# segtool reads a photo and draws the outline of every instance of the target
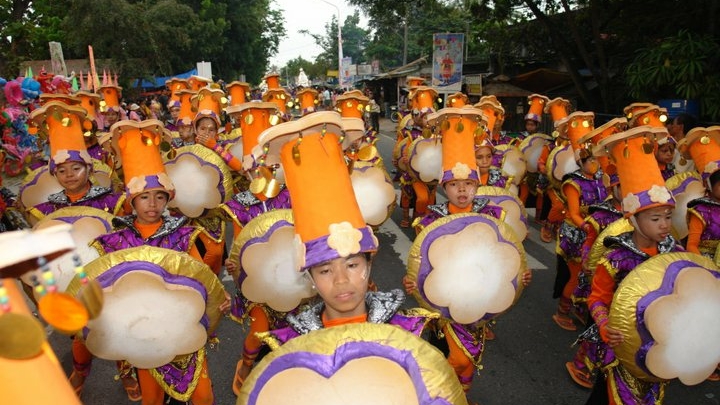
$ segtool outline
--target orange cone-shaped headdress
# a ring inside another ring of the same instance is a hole
[[[105,84],[100,87],[99,91],[102,96],[102,100],[100,102],[100,112],[103,113],[112,110],[120,113],[121,109],[120,100],[121,96],[122,88],[116,85],[109,84]]]
[[[411,103],[413,112],[420,113],[427,113],[434,112],[438,94],[436,90],[430,87],[421,86],[416,88],[415,88],[411,95]]]
[[[261,133],[267,129],[281,122],[280,113],[275,103],[252,101],[235,106],[230,106],[226,108],[226,112],[230,115],[234,117],[239,124],[241,129],[243,149],[243,158],[252,154],[253,150],[258,144],[258,138]]]
[[[348,91],[336,98],[336,108],[343,118],[344,117],[362,118],[369,100],[360,90],[351,90],[353,91]]]
[[[539,123],[542,122],[542,115],[545,107],[550,100],[545,96],[537,94],[533,94],[528,96],[528,100],[529,108],[528,112],[525,116],[525,120],[531,120],[535,121]]]
[[[704,181],[707,182],[712,174],[720,169],[720,126],[706,127],[708,128],[696,127],[689,131],[682,143],[682,149],[685,154],[690,156],[694,162]]]
[[[428,125],[439,129],[442,141],[442,163],[443,171],[441,183],[456,180],[462,180],[469,179],[478,181],[479,177],[475,155],[475,142],[476,134],[484,132],[485,118],[481,110],[470,106],[459,108],[448,107],[431,114],[427,118]]]
[[[91,123],[87,118],[85,110],[79,106],[71,106],[58,101],[52,101],[35,110],[30,114],[29,119],[39,130],[40,134],[46,134],[50,145],[49,171],[54,174],[58,165],[70,161],[75,161],[87,164],[92,164],[92,160],[86,148],[83,134]]]
[[[660,128],[665,128],[665,123],[668,118],[667,110],[656,105],[651,105],[642,109],[638,109],[633,112],[632,118],[629,119],[629,127],[632,128],[645,125]]]
[[[296,95],[297,99],[298,107],[301,112],[301,115],[305,115],[316,111],[318,102],[318,91],[312,88],[308,87],[298,91]]]
[[[451,107],[460,108],[468,104],[469,102],[468,96],[461,92],[457,92],[449,96],[447,103],[447,107]]]
[[[196,75],[193,75],[188,79],[189,89],[193,91],[198,91],[202,88],[206,87],[212,83],[212,79]]]
[[[217,124],[219,131],[221,124],[220,116],[227,103],[227,99],[224,92],[219,89],[215,89],[207,87],[202,87],[191,99],[193,109],[197,112],[193,120],[193,125],[196,125],[199,120],[206,117],[212,118]]]
[[[593,151],[584,143],[579,141],[594,129],[594,113],[588,112],[577,111],[567,116],[567,134],[575,154],[576,161],[591,156]]]
[[[237,106],[251,100],[251,96],[250,93],[251,89],[249,84],[245,82],[234,81],[229,84],[226,87],[229,97],[229,106]]]

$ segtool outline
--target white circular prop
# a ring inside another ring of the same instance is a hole
[[[440,138],[418,138],[412,142],[408,149],[409,163],[409,172],[413,178],[422,182],[427,183],[437,182],[441,179],[442,169],[442,144]]]
[[[508,190],[499,187],[489,186],[480,186],[475,195],[488,198],[493,205],[500,206],[503,210],[505,215],[503,221],[509,225],[514,232],[517,239],[522,241],[526,239],[529,232],[527,221],[527,213],[523,204],[517,195]]]
[[[467,401],[456,375],[441,353],[422,339],[396,326],[385,324],[361,323],[337,326],[312,332],[293,339],[268,355],[255,367],[243,385],[236,404],[247,405],[266,405],[286,403],[297,405],[358,405],[363,404],[386,405],[466,405]]]
[[[75,276],[75,266],[73,256],[78,255],[82,265],[87,264],[100,256],[97,250],[89,246],[94,239],[113,230],[112,223],[113,215],[102,210],[90,207],[65,207],[50,214],[42,219],[34,226],[34,230],[46,229],[61,224],[72,224],[71,234],[77,248],[74,252],[67,253],[49,262],[48,265],[54,277],[59,291],[64,291]],[[42,280],[42,272],[39,268],[23,275],[21,279],[26,285],[33,286],[33,277]]]
[[[396,196],[394,187],[392,181],[383,166],[379,166],[367,161],[356,161],[351,176],[351,181],[361,213],[366,223],[371,226],[379,226],[389,218],[395,207],[396,203]]]
[[[527,269],[526,258],[524,248],[509,225],[490,216],[479,214],[455,214],[435,220],[418,235],[410,249],[407,272],[408,277],[416,283],[418,288],[413,294],[422,307],[436,312],[461,324],[472,324],[476,322],[489,320],[509,309],[518,299],[522,291],[521,277]]]
[[[705,187],[699,174],[693,170],[688,172],[680,173],[666,180],[666,186],[672,194],[675,201],[675,208],[672,214],[672,223],[673,235],[679,240],[684,239],[688,234],[688,221],[687,217],[688,209],[688,202],[704,196],[706,192]]]
[[[295,234],[292,218],[292,210],[282,209],[263,213],[249,222],[234,241],[229,258],[239,264],[238,278],[235,280],[243,296],[252,302],[264,304],[278,312],[288,312],[298,307],[302,301],[315,295],[310,282],[297,268],[294,248]]]
[[[503,156],[501,166],[502,172],[512,178],[511,182],[517,186],[520,184],[524,178],[527,168],[525,157],[518,147],[508,144],[497,146],[497,150],[502,152]]]
[[[89,322],[83,333],[88,348],[93,355],[107,360],[126,360],[136,367],[148,369],[163,366],[179,356],[195,352],[205,345],[208,335],[214,331],[221,317],[218,307],[225,299],[223,286],[208,266],[186,254],[166,249],[144,246],[117,251],[101,257],[85,266],[86,275],[100,284],[104,293],[104,306],[99,316]],[[82,285],[76,277],[68,287],[67,292],[75,295]]]
[[[233,141],[228,148],[228,151],[234,156],[238,159],[242,161],[244,154],[242,138],[242,136],[240,136]]]
[[[580,168],[575,160],[573,148],[570,144],[568,144],[561,147],[557,147],[551,151],[548,157],[547,171],[547,175],[551,184],[554,188],[559,189],[563,181],[565,175],[580,169]]]
[[[174,199],[169,202],[169,207],[178,209],[182,214],[192,218],[197,218],[226,201],[232,196],[232,176],[229,168],[221,158],[213,151],[201,145],[191,145],[178,148],[175,158],[164,163],[166,170],[176,189]]]
[[[552,142],[552,137],[541,133],[536,133],[527,137],[518,145],[525,158],[527,172],[532,173],[538,172],[538,161],[544,146]]]
[[[683,252],[662,254],[652,257],[631,271],[619,285],[610,308],[609,326],[623,332],[624,342],[614,348],[616,356],[632,374],[647,381],[662,381],[677,378],[686,385],[694,385],[705,381],[712,373],[720,362],[720,319],[717,315],[720,311],[720,271],[710,259],[696,254]]]
[[[672,163],[675,167],[676,173],[680,173],[691,172],[696,170],[695,165],[693,160],[683,157],[678,147],[677,149],[676,147]]]

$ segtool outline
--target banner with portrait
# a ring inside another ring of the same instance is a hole
[[[432,86],[441,93],[461,91],[462,79],[462,70],[464,46],[464,34],[460,33],[438,33],[433,35],[433,59]]]

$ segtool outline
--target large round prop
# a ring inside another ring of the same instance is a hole
[[[616,356],[633,375],[648,381],[662,381],[678,378],[686,385],[694,385],[705,381],[712,373],[720,362],[720,319],[717,315],[720,311],[720,271],[709,258],[685,252],[660,254],[649,259],[631,271],[619,285],[610,308],[609,326],[623,332],[624,342],[614,348]]]
[[[362,323],[344,325],[318,330],[291,340],[265,357],[253,370],[243,385],[236,404],[247,405],[265,405],[287,403],[298,405],[370,404],[381,405],[463,405],[468,403],[456,375],[442,354],[422,339],[396,326],[385,324]]]
[[[413,294],[421,306],[462,324],[470,324],[491,319],[510,308],[518,299],[522,290],[521,278],[527,267],[524,248],[509,225],[489,216],[480,214],[455,214],[435,220],[418,235],[410,249],[407,268],[407,276],[417,284],[417,289]]]
[[[496,150],[502,153],[503,157],[502,158],[501,169],[504,174],[510,177],[513,184],[517,186],[521,183],[524,178],[527,168],[527,164],[524,156],[518,147],[507,144],[502,145],[498,145]]]
[[[629,220],[625,218],[617,220],[606,226],[603,230],[597,237],[591,247],[586,264],[587,268],[594,272],[601,258],[603,258],[609,249],[604,244],[605,239],[610,236],[618,236],[627,232],[631,232],[635,229],[631,224]]]
[[[436,137],[430,138],[419,138],[414,140],[408,148],[409,164],[409,173],[415,179],[424,183],[432,183],[440,180],[442,173],[442,146],[441,139]]]
[[[235,280],[245,298],[253,302],[264,304],[278,312],[288,312],[294,309],[305,299],[314,296],[311,283],[297,268],[295,254],[295,233],[291,209],[281,209],[264,213],[251,220],[242,230],[233,243],[229,258],[238,265],[239,271]]]
[[[524,156],[526,164],[526,168],[527,172],[532,173],[538,172],[538,161],[544,146],[552,142],[552,137],[541,133],[535,133],[523,139],[519,145],[520,150]]]
[[[678,148],[676,147],[672,163],[675,167],[676,173],[680,173],[691,172],[695,171],[695,165],[693,160],[687,158],[682,156],[682,154]]]
[[[412,142],[412,139],[408,137],[398,141],[395,143],[392,156],[393,162],[397,162],[396,166],[400,171],[405,172],[409,172],[409,167],[407,163],[403,157],[408,158],[408,148]]]
[[[169,207],[178,209],[182,214],[192,218],[197,218],[226,201],[232,196],[233,179],[229,167],[215,152],[201,145],[192,145],[178,148],[175,158],[164,163],[166,170],[176,189],[175,198],[168,203]]]
[[[48,266],[52,272],[59,291],[64,291],[75,275],[75,264],[73,258],[76,254],[83,265],[89,263],[99,257],[97,250],[89,246],[94,239],[113,230],[112,223],[113,215],[102,210],[90,207],[73,206],[60,209],[46,216],[37,223],[33,229],[38,230],[56,226],[60,224],[68,224],[72,225],[71,235],[77,248],[74,252],[65,254],[49,262]],[[42,280],[41,270],[37,269],[21,276],[21,280],[29,286],[33,286],[32,279],[36,276],[38,280]]]
[[[687,211],[687,203],[695,199],[705,196],[705,187],[699,174],[695,170],[677,174],[666,180],[666,186],[672,194],[675,201],[675,208],[672,215],[672,225],[673,235],[679,240],[684,239],[688,234]]]
[[[19,202],[23,208],[30,208],[34,206],[47,201],[49,195],[62,191],[63,188],[54,176],[50,174],[48,166],[42,166],[27,174],[23,181],[19,191]],[[93,172],[90,178],[94,185],[110,188],[112,188],[112,179],[114,175],[110,167],[98,160],[93,159]]]
[[[242,161],[244,154],[242,138],[242,136],[241,136],[237,138],[229,145],[228,150],[228,152],[237,158]],[[251,151],[248,151],[248,155],[249,153]]]
[[[221,318],[219,306],[225,299],[223,286],[207,265],[186,254],[166,249],[144,246],[117,251],[103,256],[84,266],[88,278],[99,283],[104,293],[104,305],[102,313],[95,319],[90,321],[82,333],[89,351],[97,357],[110,360],[126,360],[136,367],[146,369],[158,367],[173,361],[176,357],[197,351],[205,345],[208,335],[213,332]],[[69,294],[75,295],[82,286],[77,276],[66,289]]]
[[[575,159],[573,147],[569,144],[563,146],[554,148],[550,153],[548,157],[548,164],[546,165],[547,175],[551,185],[556,189],[560,189],[564,176],[575,171],[580,169]]]
[[[525,240],[529,232],[527,222],[527,213],[523,204],[518,196],[503,188],[491,186],[480,186],[475,195],[487,198],[491,201],[491,204],[501,207],[505,214],[503,221],[511,227],[515,233],[516,238],[521,241]]]
[[[394,187],[392,181],[384,167],[381,160],[379,165],[366,161],[356,161],[351,174],[351,181],[362,216],[368,225],[377,227],[386,221],[392,213],[396,204],[396,196]]]

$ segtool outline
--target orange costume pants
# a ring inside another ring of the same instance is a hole
[[[149,370],[145,369],[138,369],[138,378],[142,393],[142,405],[162,405],[164,401],[165,392],[155,379],[151,375]],[[203,361],[199,379],[195,389],[190,398],[193,405],[212,405],[214,402],[214,395],[212,390],[212,386],[207,369],[207,357]]]

